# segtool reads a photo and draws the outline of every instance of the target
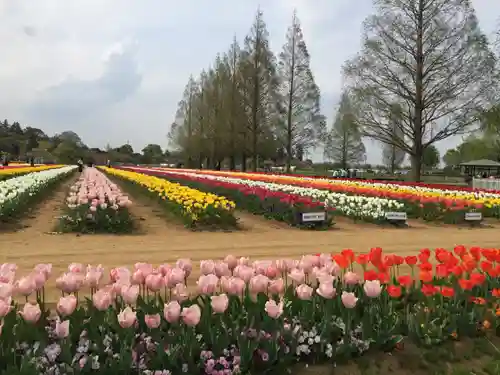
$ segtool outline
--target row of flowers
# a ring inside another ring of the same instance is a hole
[[[265,189],[274,192],[281,192],[295,196],[308,197],[321,202],[329,209],[334,209],[336,213],[359,220],[372,221],[378,222],[385,221],[385,213],[390,212],[405,212],[404,204],[393,199],[352,195],[332,192],[328,190],[322,190],[311,187],[302,187],[291,185],[264,182],[233,177],[227,177],[207,174],[203,174],[201,178],[207,180],[223,182],[246,186],[252,188],[256,187]],[[184,176],[188,178],[196,178],[200,179],[200,175],[192,172],[172,170],[166,169],[162,171],[168,175],[179,176]]]
[[[374,197],[393,199],[403,203],[407,212],[411,217],[420,218],[431,221],[458,222],[463,220],[464,213],[470,211],[481,211],[485,216],[500,217],[500,194],[483,191],[469,192],[431,188],[427,187],[399,185],[387,183],[379,183],[354,180],[323,179],[298,177],[283,175],[259,174],[238,172],[174,169],[159,168],[159,170],[168,170],[176,172],[188,172],[206,175],[230,177],[279,184],[284,184],[307,188],[312,188],[350,195]]]
[[[101,167],[104,171],[110,175],[121,179],[129,188],[133,189],[138,193],[146,193],[153,198],[158,201],[167,212],[181,218],[187,227],[201,229],[223,229],[234,228],[237,224],[237,220],[234,215],[235,203],[222,196],[210,193],[206,193],[177,183],[173,183],[156,177],[130,171],[112,168]]]
[[[186,284],[194,268],[190,259],[180,259],[174,264],[153,265],[138,262],[132,270],[122,267],[111,269],[107,278],[101,266],[70,265],[67,272],[55,280],[62,294],[52,315],[45,309],[44,290],[52,271],[51,264],[38,264],[29,275],[16,279],[16,264],[0,265],[0,315],[2,332],[0,374],[19,374],[88,373],[99,370],[99,374],[233,374],[264,371],[277,372],[299,361],[337,363],[370,351],[390,351],[409,339],[418,345],[431,347],[446,341],[499,333],[500,253],[499,249],[457,246],[452,251],[423,249],[415,257],[384,254],[380,248],[372,248],[369,253],[356,254],[348,248],[337,254],[308,255],[296,260],[290,259],[253,261],[228,255],[224,260],[204,260],[198,265],[201,273],[193,289]],[[20,294],[26,298],[25,305],[16,305],[12,299]],[[87,289],[91,297],[83,304],[77,297]]]
[[[11,166],[5,166],[0,168],[0,181],[6,180],[13,177],[35,172],[58,168],[62,167],[62,165],[40,165],[32,167],[28,165],[13,165]]]
[[[211,192],[228,197],[234,201],[239,209],[243,209],[257,215],[261,215],[267,218],[285,222],[294,226],[315,229],[321,229],[329,227],[333,224],[333,217],[334,207],[328,207],[319,199],[308,196],[270,189],[266,186],[252,185],[207,178],[200,175],[161,170],[149,168],[123,167],[122,169],[131,170],[145,174],[157,176],[203,191]],[[317,221],[303,221],[303,214],[316,213],[322,215]]]
[[[9,221],[14,217],[22,213],[36,201],[43,198],[45,193],[59,181],[75,171],[76,167],[70,166],[55,168],[43,168],[39,171],[25,174],[2,181],[0,181],[0,221],[4,222]]]
[[[95,233],[130,233],[134,228],[134,223],[130,214],[129,209],[132,203],[127,195],[123,194],[117,185],[111,182],[102,172],[95,168],[91,167],[85,167],[80,177],[70,188],[66,201],[64,213],[60,217],[58,225],[58,230],[62,232]]]

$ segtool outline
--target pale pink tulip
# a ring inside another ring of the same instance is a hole
[[[360,280],[360,279],[359,275],[353,272],[348,271],[344,276],[344,282],[348,285],[354,285],[359,284]]]
[[[269,283],[269,278],[266,276],[260,274],[251,278],[249,284],[249,289],[251,293],[255,294],[262,293],[266,293]]]
[[[231,271],[228,266],[227,263],[221,262],[217,262],[215,266],[215,272],[216,276],[220,277],[225,276],[229,276],[231,275]]]
[[[54,332],[59,339],[63,339],[69,336],[69,329],[70,321],[68,320],[61,322],[58,320],[57,319]]]
[[[268,290],[270,294],[280,294],[284,292],[284,280],[281,278],[277,278],[279,279],[271,280],[270,282]]]
[[[136,320],[136,312],[132,310],[128,305],[126,308],[121,311],[118,315],[118,319],[119,325],[123,328],[129,328],[133,326],[135,324]]]
[[[140,270],[136,270],[133,274],[131,278],[133,283],[137,285],[143,285],[145,282],[145,277],[142,271]]]
[[[255,275],[255,270],[252,268],[245,265],[240,265],[235,268],[234,272],[235,276],[237,276],[243,280],[247,283],[249,282],[251,278]]]
[[[301,300],[310,300],[312,297],[314,289],[308,285],[306,284],[302,284],[296,287],[296,291],[297,297]]]
[[[159,327],[161,323],[161,318],[159,314],[154,314],[152,315],[145,315],[144,319],[145,321],[146,326],[151,329],[155,329]]]
[[[207,275],[212,274],[215,272],[215,262],[212,260],[203,260],[201,261],[200,262],[200,271],[203,275]]]
[[[332,299],[336,294],[336,288],[333,287],[332,283],[321,283],[316,290],[316,293],[322,297],[326,299]]]
[[[197,287],[198,293],[206,295],[214,294],[217,290],[219,280],[216,275],[212,274],[207,274],[209,275],[201,275],[197,283]]]
[[[223,276],[220,281],[221,281],[221,286],[223,291],[228,294],[230,295],[237,296],[241,296],[245,290],[246,284],[242,279],[235,277],[225,277]]]
[[[52,271],[52,264],[37,264],[34,268],[35,271],[43,273],[45,276],[45,280],[47,280],[50,278]]]
[[[269,317],[276,319],[280,317],[283,313],[283,303],[281,300],[279,303],[275,303],[277,302],[273,300],[268,300],[265,304],[265,310]]]
[[[181,269],[185,272],[185,276],[187,277],[191,274],[193,266],[191,260],[189,259],[178,259],[175,266]]]
[[[26,322],[33,323],[37,323],[41,316],[41,310],[39,305],[37,304],[26,303],[23,308],[23,310],[19,312]]]
[[[60,298],[57,304],[56,309],[59,314],[63,316],[68,316],[72,314],[75,310],[77,306],[77,298],[73,295],[68,295],[70,296],[62,297]]]
[[[305,280],[305,274],[303,270],[299,269],[292,269],[289,274],[289,277],[297,284],[303,284]]]
[[[122,285],[121,287],[120,294],[126,304],[132,305],[135,304],[138,298],[140,292],[140,288],[139,285]]]
[[[35,282],[32,277],[28,276],[27,277],[23,277],[17,281],[16,286],[16,292],[24,296],[28,296],[32,294],[35,290],[36,286]]]
[[[164,280],[161,274],[154,274],[152,273],[147,276],[145,280],[145,283],[148,289],[153,292],[157,292],[161,290],[164,286]]]
[[[45,274],[40,272],[35,271],[30,274],[35,286],[35,290],[39,291],[40,290],[44,287],[46,281]]]
[[[211,296],[211,304],[212,310],[216,313],[220,314],[224,313],[227,309],[229,305],[229,299],[226,294],[219,294],[221,295]]]
[[[14,289],[13,285],[9,283],[5,283],[1,282],[0,285],[0,299],[7,299],[11,297],[13,295]]]
[[[180,304],[176,301],[172,301],[167,304],[164,305],[164,317],[166,321],[172,324],[177,322],[178,321],[181,314],[181,308]]]
[[[11,307],[12,302],[12,298],[10,297],[9,297],[5,299],[0,299],[0,318],[2,318],[6,316],[12,309],[12,305]]]
[[[108,292],[104,290],[99,290],[93,294],[92,298],[93,304],[96,309],[100,311],[104,311],[108,309],[111,305],[113,299],[111,293]]]
[[[238,264],[238,261],[236,257],[232,255],[227,255],[224,260],[224,262],[229,266],[227,267],[231,270],[234,270]]]
[[[83,272],[85,268],[84,268],[83,264],[79,263],[71,263],[68,267],[68,271],[74,273],[79,273]]]
[[[189,299],[189,293],[186,285],[182,284],[177,284],[173,289],[173,297],[176,301],[181,302],[183,302]]]
[[[169,273],[165,276],[166,282],[166,284],[168,288],[172,288],[176,286],[178,284],[183,284],[185,280],[186,274],[185,276],[185,271],[180,268],[175,268],[171,269]]]
[[[371,298],[375,298],[379,297],[382,291],[382,288],[379,280],[374,280],[372,281],[369,280],[365,281],[363,289],[367,297]]]
[[[355,307],[358,300],[355,295],[354,293],[344,291],[341,296],[341,300],[343,304],[346,308],[351,309]]]
[[[197,325],[200,321],[201,317],[201,311],[200,307],[196,304],[194,304],[189,307],[183,308],[181,314],[183,322],[187,325],[192,327]]]

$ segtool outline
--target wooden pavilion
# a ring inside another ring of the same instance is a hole
[[[482,160],[477,160],[466,162],[459,164],[462,171],[466,176],[475,176],[478,174],[483,175],[481,174],[485,173],[489,176],[500,176],[500,162],[484,159],[480,159]]]

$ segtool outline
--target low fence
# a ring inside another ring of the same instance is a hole
[[[476,189],[496,190],[500,190],[500,179],[478,178],[474,178],[472,182],[472,187]]]

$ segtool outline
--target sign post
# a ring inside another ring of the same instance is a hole
[[[385,219],[391,224],[392,224],[396,226],[407,226],[407,213],[405,212],[385,212]]]

